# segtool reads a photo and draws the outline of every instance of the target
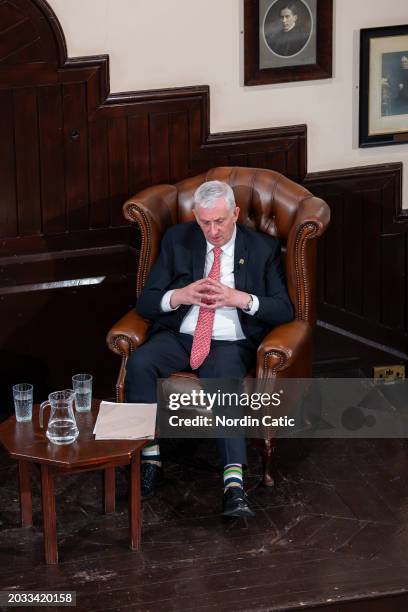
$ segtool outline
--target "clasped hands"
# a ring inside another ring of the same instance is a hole
[[[182,288],[174,290],[170,300],[170,304],[173,309],[180,305],[193,305],[202,306],[211,309],[215,309],[223,307],[228,307],[245,308],[248,303],[250,298],[250,294],[230,287],[220,282],[210,278],[205,278],[194,282]]]

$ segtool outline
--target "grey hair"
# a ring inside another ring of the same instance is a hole
[[[226,182],[215,180],[206,182],[200,185],[196,190],[193,197],[194,208],[198,206],[207,209],[213,208],[215,201],[221,198],[225,199],[230,210],[234,210],[236,206],[234,194],[232,189]]]

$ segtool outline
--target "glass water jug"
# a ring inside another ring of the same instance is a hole
[[[50,442],[59,445],[69,444],[74,442],[79,435],[79,431],[76,422],[73,409],[73,404],[75,393],[73,390],[64,390],[50,393],[48,397],[48,401],[43,402],[40,407],[39,420],[41,428],[43,428],[43,419],[44,409],[50,405],[50,413],[46,435]]]

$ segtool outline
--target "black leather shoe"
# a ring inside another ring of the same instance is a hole
[[[228,517],[254,517],[255,513],[251,509],[248,502],[247,497],[242,487],[228,487],[225,492],[223,498],[223,516]]]
[[[162,485],[163,479],[163,471],[162,467],[152,463],[142,462],[141,467],[141,496],[143,500],[148,499],[154,496],[156,492],[158,486]]]

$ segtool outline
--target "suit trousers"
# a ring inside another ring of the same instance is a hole
[[[175,372],[189,369],[189,363],[193,336],[167,330],[161,330],[153,334],[147,341],[131,354],[128,360],[125,385],[127,402],[153,403],[157,402],[157,378],[166,378]],[[246,340],[232,341],[222,341],[212,340],[209,354],[197,371],[199,378],[221,378],[242,379],[255,363],[256,352],[252,345]],[[246,447],[246,442],[244,438],[220,438],[217,442],[223,465],[234,463],[247,464]]]

